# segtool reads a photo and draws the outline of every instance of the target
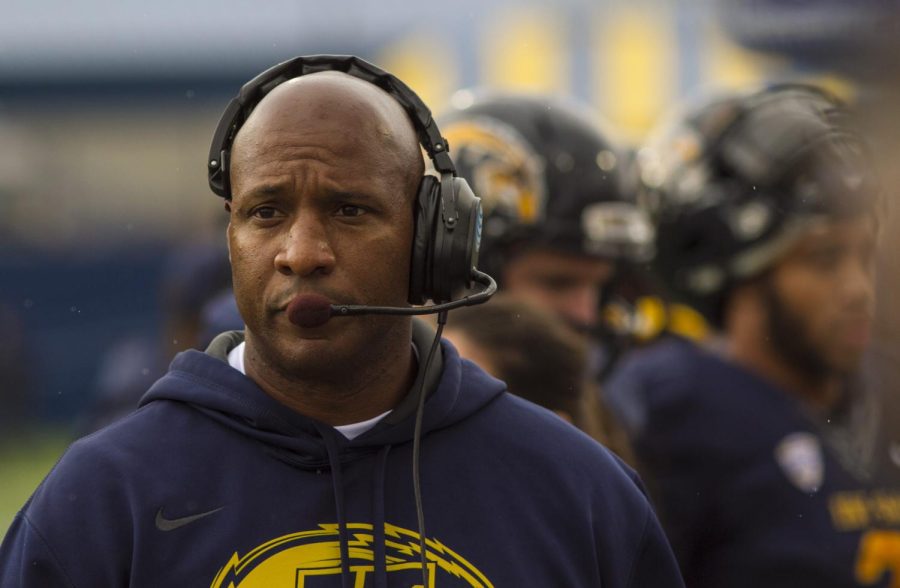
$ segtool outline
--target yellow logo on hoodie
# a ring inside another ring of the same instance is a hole
[[[317,529],[289,534],[270,540],[242,556],[235,552],[213,581],[210,588],[314,588],[333,585],[333,579],[342,575],[339,530],[338,524],[323,524]],[[392,586],[421,587],[422,577],[418,533],[385,523],[386,570]],[[485,576],[460,556],[437,540],[426,539],[428,587],[450,586],[489,588],[493,586]],[[347,525],[349,537],[349,566],[354,588],[363,588],[371,583],[375,568],[373,524],[351,523]]]

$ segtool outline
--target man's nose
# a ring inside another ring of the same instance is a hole
[[[275,264],[278,271],[283,274],[288,275],[307,276],[317,274],[327,275],[333,270],[335,262],[335,255],[330,242],[326,228],[316,214],[309,213],[299,214],[284,235],[281,246],[275,257]]]
[[[565,307],[561,309],[568,319],[578,324],[586,326],[594,326],[598,319],[598,301],[599,295],[596,288],[589,286],[581,286],[570,291],[565,301]]]
[[[840,277],[838,286],[844,300],[850,305],[856,307],[864,307],[869,311],[874,304],[875,294],[875,278],[872,264],[864,260],[852,258],[845,261]]]

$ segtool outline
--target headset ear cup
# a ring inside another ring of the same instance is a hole
[[[471,288],[473,284],[473,272],[477,267],[480,250],[483,224],[483,216],[480,198],[475,195],[465,178],[454,177],[453,181],[459,213],[459,219],[458,234],[453,241],[453,274],[451,284],[452,293],[465,289]]]
[[[442,198],[451,198],[456,202],[457,220],[452,230],[446,227],[440,220],[436,220],[434,258],[432,269],[434,274],[432,298],[437,304],[449,301],[462,290],[471,288],[473,272],[477,262],[478,250],[480,245],[482,216],[480,202],[464,179],[455,177],[447,177],[441,181]]]
[[[415,204],[414,217],[415,223],[409,274],[410,278],[408,299],[409,303],[419,305],[424,304],[431,296],[433,288],[433,270],[432,266],[434,251],[434,239],[437,220],[439,212],[439,194],[440,186],[436,177],[426,174],[421,180]]]

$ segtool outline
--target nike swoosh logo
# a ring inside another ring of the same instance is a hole
[[[225,507],[220,507],[206,512],[184,517],[173,519],[166,518],[163,514],[163,508],[160,508],[155,517],[155,526],[161,531],[170,531],[174,530],[198,520],[214,514],[222,510]]]

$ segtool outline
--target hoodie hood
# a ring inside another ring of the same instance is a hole
[[[388,416],[370,430],[352,440],[345,438],[329,425],[297,413],[268,396],[255,382],[227,364],[226,353],[243,340],[243,332],[235,331],[222,334],[212,342],[206,352],[191,350],[180,353],[174,358],[167,373],[141,398],[141,407],[157,401],[184,402],[222,424],[263,443],[278,457],[296,466],[311,469],[321,468],[329,463],[328,445],[332,443],[337,447],[341,463],[372,453],[385,446],[412,442],[414,432],[416,395],[421,378],[426,377],[426,403],[422,429],[424,438],[432,431],[453,425],[480,410],[505,391],[505,384],[485,374],[469,362],[461,360],[455,348],[445,340],[441,341],[440,353],[426,375],[422,373],[423,358],[435,334],[424,322],[414,320],[413,345],[420,359],[419,372],[410,391]],[[469,382],[463,392],[461,384],[464,378]],[[480,380],[479,385],[471,386],[473,379]]]
[[[373,428],[351,441],[329,426],[290,411],[225,362],[224,352],[243,337],[228,333],[209,354],[193,351],[177,356],[169,373],[144,397],[142,408],[115,424],[72,445],[16,519],[0,549],[0,586],[16,588],[206,586],[213,588],[305,585],[380,588],[420,585],[453,588],[545,586],[624,588],[682,588],[675,562],[650,507],[632,473],[603,448],[552,413],[505,392],[504,387],[444,342],[442,363],[427,397],[413,385],[412,399],[424,401],[420,452],[414,451],[416,413],[403,401]],[[413,336],[417,350],[429,349],[435,335],[424,328],[424,337]]]
[[[168,373],[151,388],[141,401],[141,406],[161,401],[185,403],[219,423],[263,444],[269,455],[293,467],[316,472],[330,471],[334,497],[335,515],[338,522],[342,587],[352,587],[349,546],[351,541],[346,511],[347,505],[343,477],[344,464],[363,459],[374,460],[372,487],[375,509],[375,587],[387,588],[385,526],[386,462],[393,446],[414,442],[416,409],[420,383],[424,381],[425,402],[420,440],[426,441],[430,433],[463,420],[487,406],[505,392],[505,384],[487,375],[470,362],[462,361],[454,347],[445,340],[441,342],[439,357],[434,358],[427,374],[423,371],[422,350],[429,349],[435,334],[423,323],[414,320],[412,345],[419,360],[419,370],[410,391],[390,413],[370,430],[349,441],[332,426],[299,414],[271,398],[254,381],[227,364],[227,353],[243,340],[243,332],[227,332],[213,340],[206,352],[191,350],[178,354],[171,364]],[[419,518],[419,536],[424,543],[425,532],[421,503],[417,497],[416,506]],[[424,545],[420,550],[424,578],[427,565]],[[419,477],[414,473],[414,486],[419,497]],[[418,471],[415,457],[412,471]]]

